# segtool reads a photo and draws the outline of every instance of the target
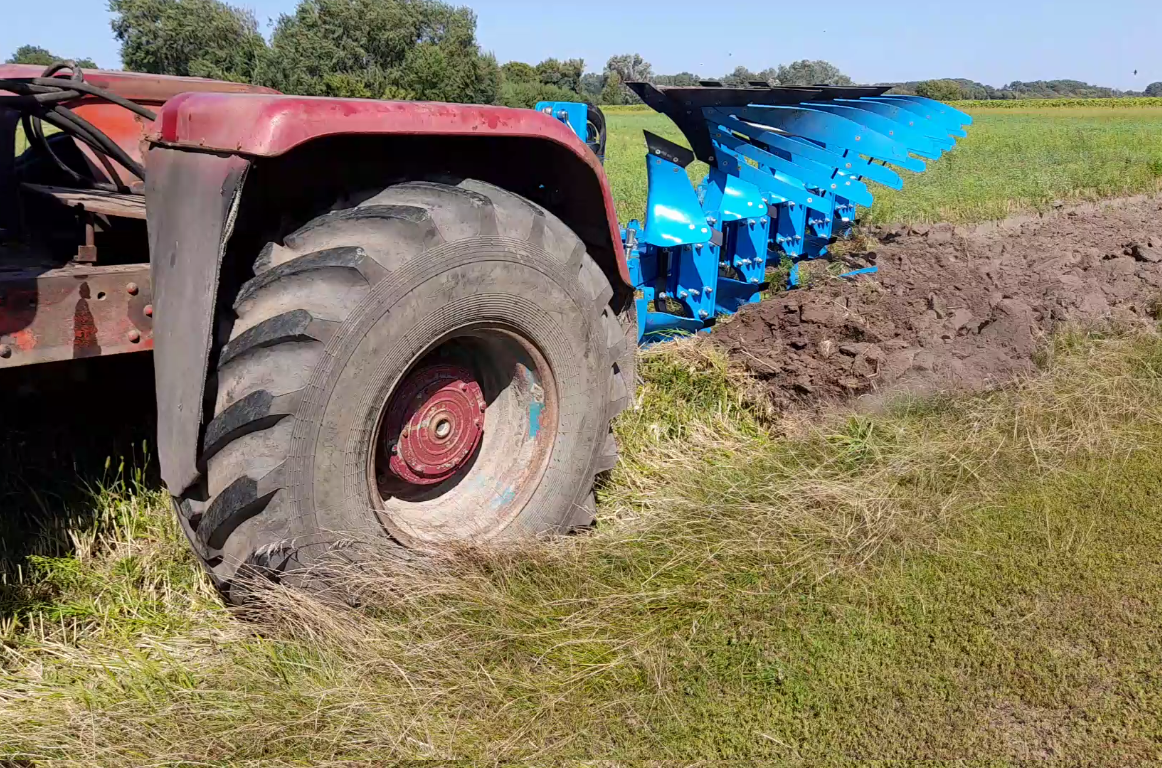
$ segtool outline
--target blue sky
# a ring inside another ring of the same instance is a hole
[[[754,70],[803,58],[827,58],[859,82],[910,80],[931,77],[966,77],[997,86],[1012,80],[1071,78],[1117,88],[1138,90],[1162,77],[1162,0],[1108,0],[1099,3],[1070,0],[972,0],[943,3],[915,0],[852,3],[790,2],[692,2],[688,0],[589,0],[582,2],[510,0],[476,0],[464,3],[477,11],[481,46],[504,60],[536,62],[550,56],[584,58],[589,70],[600,71],[610,54],[639,51],[660,74],[689,70],[705,76],[722,75],[741,63]],[[104,67],[119,67],[118,45],[111,35],[105,0],[53,0],[51,14],[36,2],[2,0],[4,24],[0,25],[0,61],[20,44],[35,43],[63,55],[88,56]],[[254,10],[266,34],[279,14],[291,11],[297,0],[241,0],[235,3]]]

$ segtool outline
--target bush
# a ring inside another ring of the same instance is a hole
[[[541,101],[555,101],[578,102],[583,100],[578,93],[554,85],[537,82],[527,82],[507,80],[501,84],[498,95],[497,103],[505,107],[531,108]]]
[[[960,85],[952,80],[929,80],[918,83],[915,89],[917,95],[942,102],[960,100],[962,95]]]
[[[516,83],[536,83],[540,81],[536,68],[526,63],[517,61],[512,61],[505,64],[501,67],[502,74],[505,80]]]

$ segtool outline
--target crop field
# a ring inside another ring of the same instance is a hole
[[[79,430],[40,421],[31,407],[13,413],[0,449],[0,765],[334,765],[411,760],[560,761],[798,761],[842,765],[873,760],[964,760],[994,765],[1058,757],[1082,764],[1138,764],[1162,758],[1162,338],[1150,327],[1069,328],[1040,341],[1034,372],[994,392],[899,397],[869,412],[842,407],[775,414],[753,378],[714,345],[687,340],[641,353],[637,402],[616,423],[622,461],[599,489],[599,527],[586,535],[490,550],[466,548],[403,565],[388,560],[354,579],[360,606],[335,605],[271,585],[255,585],[255,610],[235,614],[222,606],[184,542],[149,456],[152,425],[104,407]],[[981,110],[967,140],[896,194],[878,190],[873,222],[974,221],[1066,201],[1159,190],[1162,177],[1162,108]],[[680,140],[673,125],[647,111],[612,110],[607,167],[622,219],[641,215],[645,201],[643,128]],[[148,373],[115,371],[115,386],[149,386]]]
[[[904,190],[896,191],[873,185],[875,207],[860,214],[867,223],[970,222],[1001,218],[1023,209],[1043,210],[1058,201],[1090,200],[1162,190],[1162,106],[1117,108],[1045,106],[1033,101],[1034,106],[999,109],[968,109],[975,121],[967,136],[950,155],[935,161],[923,175],[902,171]],[[609,116],[610,134],[607,150],[607,167],[620,217],[624,220],[644,215],[646,191],[643,129],[683,143],[680,133],[668,118],[646,111],[613,110]],[[707,172],[704,164],[696,163],[690,169],[691,177],[698,180]]]

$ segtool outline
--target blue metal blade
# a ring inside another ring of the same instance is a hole
[[[910,128],[921,133],[941,149],[947,151],[955,147],[955,140],[948,136],[946,132],[931,125],[929,121],[919,120],[917,115],[896,105],[868,98],[849,100],[836,100],[836,103],[875,113],[899,123],[904,123]]]
[[[934,111],[925,104],[919,103],[905,97],[877,97],[882,101],[900,106],[902,108],[912,112],[931,122],[935,126],[947,132],[948,135],[960,138],[967,137],[966,131],[952,119],[939,112]]]
[[[842,116],[819,110],[797,107],[751,105],[764,115],[762,122],[772,125],[789,133],[826,144],[830,148],[840,148],[892,163],[916,172],[923,172],[926,167],[924,163],[911,157],[906,146],[889,137]]]
[[[752,123],[758,123],[763,129],[769,129],[763,138],[764,142],[794,154],[802,153],[807,157],[823,163],[835,166],[841,171],[859,176],[895,189],[902,189],[903,182],[900,176],[893,170],[884,166],[871,164],[855,152],[847,152],[842,149],[827,147],[806,138],[789,134],[774,133],[770,127],[762,124],[764,113],[748,108],[737,110],[739,119]]]
[[[664,247],[710,242],[711,236],[701,205],[684,169],[678,165],[655,155],[647,155],[648,178],[647,211],[643,243]]]
[[[726,173],[718,168],[712,168],[706,182],[706,195],[703,201],[703,209],[709,214],[715,214],[721,222],[734,221],[746,218],[766,216],[768,212],[767,204],[763,199],[761,190],[756,186]]]
[[[792,162],[735,137],[725,125],[712,128],[711,136],[714,140],[721,143],[736,152],[757,162],[761,165],[774,169],[799,180],[807,186],[832,194],[841,194],[869,207],[873,200],[865,185],[849,178],[839,178],[834,176],[834,168],[809,161],[798,163]]]
[[[859,157],[849,158],[841,151],[834,151],[801,137],[774,132],[774,129],[761,123],[763,115],[748,109],[736,110],[736,117],[745,124],[751,124],[764,132],[757,139],[770,146],[787,152],[795,156],[800,156],[837,168],[839,172],[863,177],[894,189],[902,189],[903,181],[896,172],[883,166],[871,166],[872,172],[865,172],[868,167],[867,161]],[[715,117],[731,115],[723,110],[708,110]]]
[[[925,106],[959,126],[968,126],[973,124],[974,120],[970,114],[939,101],[920,96],[902,95],[885,95],[882,98],[905,99]]]
[[[809,150],[818,150],[836,159],[835,165],[845,172],[876,182],[897,190],[902,189],[903,183],[902,178],[893,170],[885,166],[872,163],[853,152],[835,151],[818,145],[808,140],[795,136],[781,136],[792,144],[798,144],[801,148]],[[789,149],[793,154],[796,149]]]
[[[720,278],[718,286],[718,297],[716,305],[716,312],[722,314],[732,314],[747,303],[757,303],[761,295],[757,289],[759,285],[727,278]]]
[[[790,161],[757,148],[764,156],[776,158],[790,164],[785,169],[790,176],[800,172],[800,179],[813,187],[844,196],[860,205],[870,206],[874,199],[865,184],[855,179],[853,175],[840,169],[839,166],[849,164],[842,158],[832,155],[839,163],[819,162],[804,156],[801,152]],[[756,126],[731,118],[723,128],[740,133],[753,140],[760,141],[770,146],[782,139],[780,135]],[[751,157],[763,163],[762,157]],[[793,150],[783,149],[790,154]],[[783,167],[776,164],[771,164],[775,167]],[[826,153],[820,149],[820,154]],[[801,145],[794,148],[801,149]]]
[[[784,202],[793,202],[806,206],[809,200],[818,196],[809,193],[800,181],[772,171],[761,171],[753,167],[732,150],[718,143],[714,144],[717,165],[725,172],[736,176],[759,187],[772,205]]]
[[[941,149],[921,133],[895,120],[864,110],[850,106],[831,103],[807,102],[804,106],[822,110],[845,117],[880,133],[905,145],[910,152],[935,160],[941,156]]]
[[[705,323],[699,320],[661,312],[647,312],[644,319],[643,335],[647,336],[652,334],[665,333],[684,332],[695,332],[704,327]]]

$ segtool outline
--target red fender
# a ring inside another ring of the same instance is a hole
[[[275,157],[318,138],[345,135],[389,135],[498,136],[550,141],[570,150],[589,167],[599,183],[609,229],[609,247],[616,256],[618,272],[627,286],[630,282],[616,211],[607,178],[598,159],[568,126],[548,115],[533,110],[491,106],[274,95],[273,94],[201,93],[182,93],[167,102],[147,139],[157,145],[180,149],[217,151],[253,157]]]

